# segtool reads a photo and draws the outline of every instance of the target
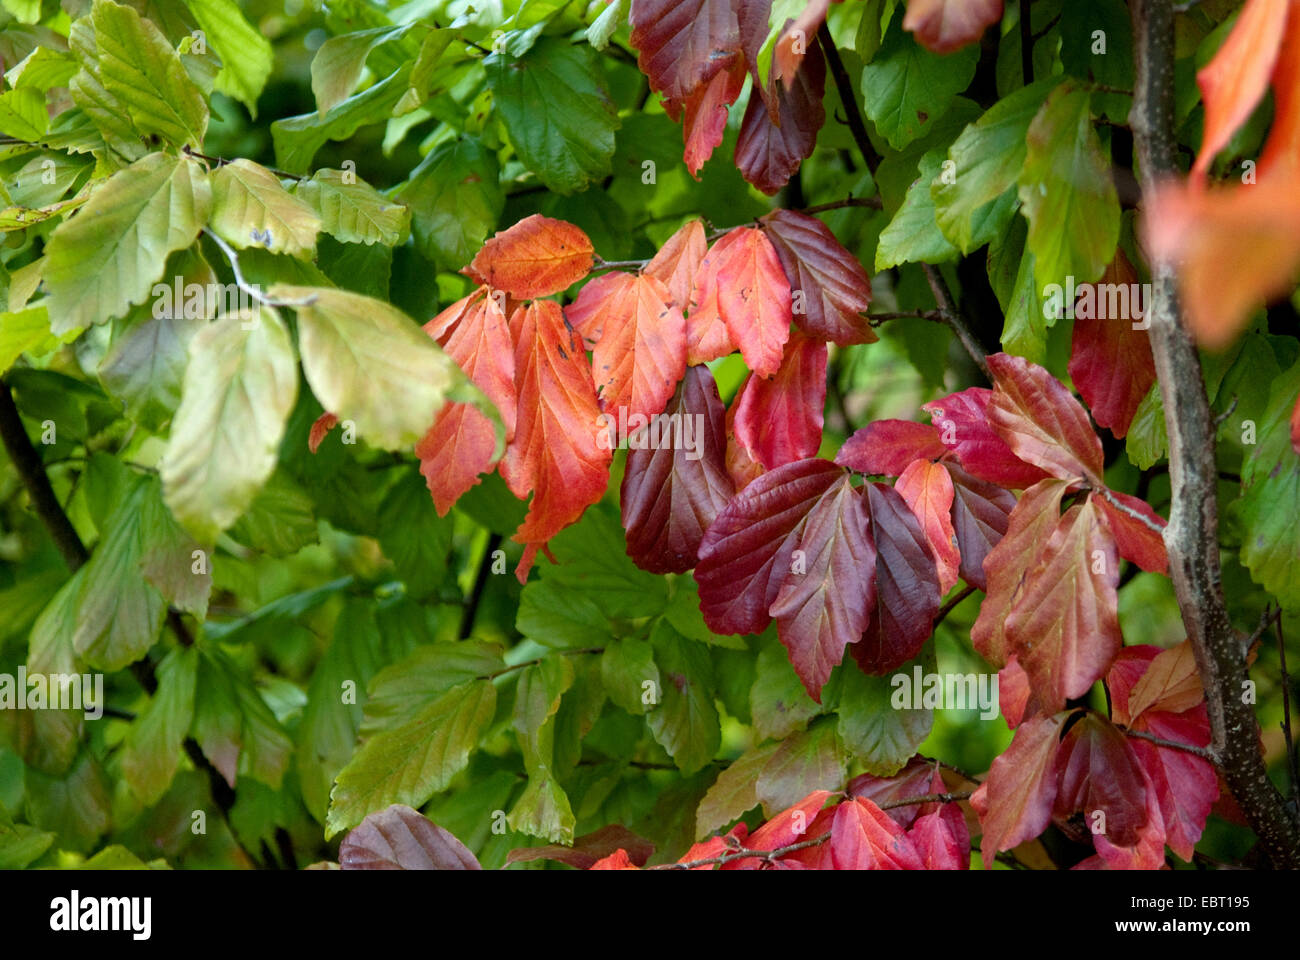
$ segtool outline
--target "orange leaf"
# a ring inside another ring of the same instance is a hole
[[[775,46],[773,63],[775,76],[782,79],[787,89],[793,85],[797,71],[809,46],[816,43],[817,31],[826,18],[830,0],[810,0],[798,18],[791,22]]]
[[[715,318],[720,318],[730,337],[739,347],[749,368],[760,376],[771,376],[780,367],[783,347],[789,336],[789,329],[793,319],[791,289],[775,249],[761,229],[741,226],[730,231],[715,243],[701,264],[691,302],[700,306],[692,313],[692,329],[708,329],[713,344]],[[697,342],[688,332],[688,341]]]
[[[707,241],[702,221],[692,220],[685,224],[668,240],[643,270],[646,275],[655,277],[668,288],[673,305],[684,311],[690,307],[690,297],[696,274],[707,252]]]
[[[1204,693],[1190,643],[1185,640],[1178,645],[1162,651],[1154,657],[1141,677],[1133,686],[1128,697],[1127,712],[1134,720],[1147,710],[1181,713],[1203,703]]]
[[[424,327],[494,404],[503,418],[508,442],[513,436],[516,422],[515,361],[509,327],[498,298],[482,288],[447,308]],[[467,403],[449,403],[441,409],[426,436],[416,445],[415,452],[440,517],[445,515],[460,497],[479,481],[479,475],[490,469],[495,446],[495,428],[485,415]]]
[[[746,74],[743,60],[736,55],[731,66],[716,73],[709,82],[696,88],[684,101],[683,137],[684,141],[684,161],[692,176],[698,179],[698,172],[724,138],[730,105],[734,103],[742,91]]]
[[[1287,19],[1285,34],[1272,79],[1274,94],[1274,120],[1260,159],[1258,173],[1260,178],[1284,175],[1294,177],[1300,164],[1300,13],[1293,4]]]
[[[1211,351],[1230,344],[1261,304],[1290,293],[1300,268],[1300,195],[1288,177],[1261,178],[1257,184],[1197,191],[1183,184],[1167,184],[1148,200],[1142,226],[1144,242],[1152,258],[1178,268],[1180,299],[1197,340]]]
[[[1001,19],[1003,10],[1003,0],[908,0],[907,9],[902,28],[914,33],[918,42],[932,52],[943,54],[949,53],[979,39],[987,27]]]
[[[339,421],[338,417],[334,414],[326,412],[314,421],[309,431],[309,449],[312,454],[316,453],[320,445],[328,434]]]
[[[601,408],[637,430],[632,418],[649,418],[663,411],[687,367],[685,321],[680,310],[668,302],[672,295],[656,277],[613,272],[589,282],[565,313],[574,328],[595,345],[593,361]]]
[[[1214,159],[1249,117],[1265,94],[1277,60],[1285,30],[1289,0],[1247,0],[1231,32],[1214,57],[1197,75],[1205,107],[1205,120],[1202,144],[1192,171],[1193,182],[1203,184],[1208,170]]]
[[[956,546],[951,510],[955,493],[951,477],[946,466],[922,458],[912,462],[897,480],[895,487],[920,522],[935,558],[939,577],[940,594],[945,595],[957,582],[960,557]]]
[[[591,241],[581,229],[570,223],[534,214],[488,240],[467,269],[468,274],[496,289],[500,289],[517,298],[543,297],[562,291],[588,274],[594,262],[594,251]]]
[[[513,539],[530,547],[525,556],[530,562],[534,550],[580,517],[586,507],[600,499],[607,486],[612,453],[607,433],[602,427],[591,369],[581,342],[567,326],[560,306],[553,301],[539,300],[517,310],[510,326],[517,330],[515,355],[517,419],[514,437],[498,469],[509,488],[521,500],[533,492],[528,514]],[[525,580],[529,562],[517,572]]]

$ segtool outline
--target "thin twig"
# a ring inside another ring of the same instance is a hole
[[[1284,734],[1287,759],[1291,782],[1291,798],[1295,799],[1300,798],[1300,774],[1292,736],[1290,694],[1290,680],[1286,661],[1285,644],[1280,607],[1275,622],[1280,668],[1280,677],[1282,688],[1284,718],[1281,725]]]
[[[846,122],[869,170],[874,175],[882,159],[871,143],[852,83],[841,59],[828,26],[824,21],[818,29],[817,36],[846,114]]]
[[[215,164],[219,167],[231,164],[233,161],[222,157],[204,154],[194,150],[188,146],[184,146],[181,151],[186,155]],[[289,179],[300,181],[307,178],[303,175],[292,173],[272,167],[265,167],[269,172],[282,179]]]
[[[945,321],[957,336],[969,355],[990,382],[992,378],[987,365],[987,353],[976,339],[960,313],[939,268],[932,264],[923,263],[923,269],[939,309]]]
[[[1167,739],[1142,731],[1121,727],[1122,730],[1127,736],[1144,740],[1163,747],[1180,750],[1199,757],[1217,766],[1219,761],[1209,748],[1187,744]]]
[[[871,314],[868,317],[869,324],[873,327],[877,327],[888,321],[899,319],[922,319],[933,322],[946,323],[946,318],[941,310],[936,309],[926,310],[886,312]]]
[[[1103,486],[1093,488],[1093,492],[1099,494],[1116,509],[1144,525],[1161,537],[1165,528],[1137,510],[1120,501],[1109,489]]]
[[[973,593],[978,589],[973,585],[969,585],[945,604],[940,610],[932,626],[932,629],[937,627],[947,616],[951,611]]]
[[[219,248],[226,257],[234,276],[237,287],[257,302],[269,307],[297,307],[310,305],[316,301],[315,295],[299,299],[291,299],[287,300],[267,297],[257,287],[247,283],[240,268],[238,255],[233,248],[208,227],[204,227],[203,231]]]
[[[880,210],[883,206],[883,200],[878,196],[865,198],[857,198],[849,197],[842,200],[830,202],[803,208],[801,212],[807,215],[812,215],[844,208],[859,207]]]

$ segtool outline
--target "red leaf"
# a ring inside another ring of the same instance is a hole
[[[924,870],[969,870],[971,843],[969,831],[962,811],[956,803],[941,804],[939,810],[919,817],[908,834],[916,850]]]
[[[870,533],[879,555],[876,570],[876,600],[866,634],[850,648],[859,666],[868,674],[882,674],[896,668],[917,655],[929,635],[940,604],[938,573],[924,533],[903,498],[891,486],[874,482],[864,485],[870,517]]]
[[[1191,861],[1194,848],[1202,834],[1209,814],[1219,794],[1219,779],[1213,766],[1205,759],[1174,748],[1162,747],[1136,737],[1130,744],[1151,783],[1151,789],[1158,801],[1168,844],[1182,860]],[[1147,711],[1134,726],[1167,740],[1204,747],[1211,741],[1207,708],[1201,704],[1183,713]]]
[[[1089,713],[1072,726],[1061,742],[1056,759],[1059,780],[1053,815],[1065,821],[1074,813],[1083,813],[1086,827],[1096,835],[1102,834],[1115,846],[1132,846],[1138,842],[1140,830],[1148,821],[1146,785],[1136,757],[1126,737],[1107,720]]]
[[[1045,710],[1060,710],[1068,699],[1082,697],[1106,671],[1123,645],[1117,615],[1118,559],[1113,539],[1091,501],[1070,507],[1057,524],[1034,565],[1030,567],[1004,626],[1009,650],[1015,652]]]
[[[911,870],[925,869],[908,835],[883,811],[870,800],[854,798],[840,803],[836,808],[831,834],[832,861],[836,870],[900,869]]]
[[[948,449],[940,440],[938,432],[932,425],[901,420],[881,420],[870,423],[857,431],[844,443],[836,457],[836,462],[865,475],[900,476],[910,463],[918,459],[936,459],[944,455]]]
[[[507,864],[544,859],[558,861],[581,870],[592,869],[613,869],[643,866],[655,850],[655,844],[614,823],[577,838],[571,846],[556,844],[534,847],[518,848],[509,852],[506,860]],[[619,861],[623,865],[599,867],[597,863],[603,860]]]
[[[1068,714],[1035,717],[1020,724],[1007,750],[994,759],[985,780],[971,798],[972,807],[976,810],[983,830],[982,849],[985,868],[991,867],[998,852],[1011,849],[1041,834],[1049,826],[1057,789],[1055,759],[1061,727]]]
[[[980,481],[953,463],[945,462],[953,487],[952,520],[960,559],[959,574],[968,584],[987,592],[988,584],[983,564],[990,552],[1000,541],[1007,530],[1010,515],[1016,505],[1015,496],[1002,487]]]
[[[943,465],[926,460],[914,460],[897,480],[895,488],[907,503],[921,525],[937,566],[940,596],[945,595],[957,581],[960,558],[956,544],[952,520],[952,510],[954,502],[954,486],[950,475]]]
[[[594,251],[591,241],[581,229],[570,223],[534,214],[488,240],[471,263],[468,272],[493,288],[503,290],[513,297],[522,298],[544,297],[564,290],[587,275],[594,263]]]
[[[735,438],[734,419],[738,406],[733,403],[726,414],[727,447],[726,452],[726,467],[737,492],[744,489],[754,480],[765,472],[763,466],[755,460],[749,450]]]
[[[987,27],[1001,20],[1003,9],[1003,0],[908,0],[906,15],[903,22],[903,28],[914,33],[918,42],[934,53],[946,54],[979,40]]]
[[[704,533],[734,494],[734,486],[725,466],[725,412],[708,367],[689,367],[660,423],[676,416],[683,431],[675,436],[678,442],[693,437],[691,448],[683,442],[629,450],[621,491],[622,518],[627,534],[627,553],[640,568],[656,573],[682,573],[694,567]]]
[[[707,242],[703,224],[697,219],[688,222],[673,234],[644,269],[645,274],[656,278],[668,289],[673,305],[684,311],[690,307],[690,297],[696,274],[707,252]]]
[[[830,0],[809,0],[798,18],[787,24],[773,51],[773,75],[783,80],[787,86],[793,83],[806,52],[810,46],[816,46],[816,37],[819,28],[825,20]]]
[[[731,341],[738,345],[750,370],[761,376],[771,376],[779,368],[793,318],[790,287],[775,250],[763,231],[748,226],[732,229],[715,243],[702,263],[696,277],[688,341],[692,346],[692,363],[716,358],[700,344],[720,345],[722,339],[716,332],[716,320],[720,318]]]
[[[595,862],[587,869],[594,870],[633,870],[640,868],[632,862],[627,852],[621,848],[613,853]]]
[[[757,851],[772,851],[792,844],[807,838],[808,829],[816,820],[818,814],[831,794],[827,789],[813,792],[793,806],[783,811],[758,828],[744,843],[746,848]],[[721,869],[730,870],[756,869],[762,864],[759,859],[747,858],[728,862]]]
[[[691,174],[697,179],[700,169],[724,139],[730,105],[734,103],[743,89],[746,74],[743,60],[738,56],[734,56],[730,65],[714,74],[708,82],[699,86],[683,102],[683,119],[684,161]]]
[[[987,584],[986,596],[971,632],[973,647],[989,662],[999,667],[1005,664],[1011,652],[1005,632],[1005,622],[1015,603],[1026,575],[1036,562],[1059,519],[1059,509],[1066,487],[1065,481],[1047,478],[1026,491],[1010,514],[1005,535],[990,552],[984,562]]]
[[[964,469],[977,478],[1010,489],[1026,489],[1046,477],[1047,473],[1020,460],[1011,449],[990,427],[988,408],[994,392],[990,389],[974,387],[923,405],[922,409],[931,414],[941,442],[955,452]]]
[[[1014,729],[1021,724],[1026,716],[1032,716],[1039,712],[1036,699],[1033,695],[1027,674],[1020,665],[1016,656],[1012,654],[998,674],[999,688],[999,704],[1003,715],[1010,729]]]
[[[1203,182],[1207,171],[1217,155],[1250,116],[1267,91],[1285,32],[1289,0],[1247,0],[1231,32],[1211,61],[1197,73],[1197,77],[1205,107],[1204,133],[1201,147],[1192,170],[1193,179]]]
[[[1159,801],[1155,794],[1154,783],[1144,769],[1138,767],[1144,778],[1146,824],[1138,830],[1138,836],[1135,844],[1124,846],[1115,845],[1103,834],[1093,835],[1093,842],[1097,855],[1078,864],[1072,869],[1147,870],[1163,869],[1166,865],[1164,852],[1166,839],[1166,832]]]
[[[1290,421],[1290,433],[1292,448],[1300,455],[1300,400],[1298,400],[1296,406],[1293,411]]]
[[[811,339],[796,330],[785,344],[782,364],[773,377],[765,379],[752,374],[741,387],[734,403],[737,408],[733,424],[737,440],[767,469],[816,455],[821,443],[826,389],[827,347],[824,342]]]
[[[946,788],[942,784],[936,789],[933,782],[937,771],[933,763],[915,755],[895,776],[884,778],[865,773],[854,778],[847,786],[847,793],[851,796],[871,800],[879,805],[942,791]],[[885,811],[901,828],[908,828],[923,811],[923,805],[915,804],[892,807]]]
[[[447,308],[424,327],[496,406],[505,424],[508,441],[513,438],[516,422],[515,359],[509,326],[498,300],[483,287]],[[440,410],[425,437],[416,445],[415,452],[440,517],[445,515],[460,496],[479,482],[479,475],[491,468],[496,442],[494,427],[485,415],[467,403],[449,403]]]
[[[602,410],[631,425],[631,430],[663,410],[686,369],[685,321],[680,310],[668,302],[672,295],[658,279],[648,275],[612,273],[589,282],[565,313],[575,330],[595,343],[592,359]]]
[[[1139,405],[1156,379],[1154,361],[1146,331],[1132,327],[1150,305],[1140,305],[1129,292],[1139,289],[1137,272],[1121,251],[1096,285],[1085,285],[1084,297],[1091,295],[1097,304],[1097,309],[1077,312],[1072,335],[1072,355],[1067,369],[1074,385],[1088,405],[1097,424],[1110,429],[1117,438],[1123,438]],[[1124,290],[1125,310],[1108,297],[1103,301],[1103,285]]]
[[[313,423],[310,429],[308,445],[311,453],[315,454],[318,450],[320,445],[328,434],[339,422],[339,418],[334,414],[327,412],[320,415]]]
[[[600,499],[608,483],[608,468],[613,457],[606,433],[600,425],[595,387],[583,345],[567,327],[560,306],[553,301],[539,300],[517,310],[514,326],[518,328],[515,356],[518,414],[515,437],[500,465],[500,473],[513,493],[522,499],[534,492],[527,516],[513,538],[518,542],[538,547],[581,516],[586,507]],[[523,565],[522,576],[527,576],[527,564]]]
[[[1104,513],[1117,545],[1120,556],[1136,564],[1145,571],[1165,574],[1168,570],[1168,557],[1162,535],[1110,502],[1109,497],[1116,499],[1131,510],[1138,512],[1163,529],[1167,522],[1146,503],[1135,497],[1113,491],[1107,491],[1107,496],[1094,497]]]
[[[1074,397],[1045,369],[1022,358],[1006,354],[996,354],[988,358],[988,365],[995,381],[994,393],[988,407],[989,420],[993,430],[1011,449],[1018,458],[1062,479],[1071,480],[1082,478],[1099,484],[1103,469],[1103,453],[1100,440],[1090,425],[1087,414]]]
[[[748,835],[748,829],[744,821],[737,823],[726,835],[713,837],[707,840],[694,844],[677,862],[682,864],[703,860],[713,859],[725,853],[732,847],[728,840],[734,840],[736,846],[743,844]],[[716,865],[708,864],[689,868],[693,870],[713,870]]]
[[[793,312],[795,323],[808,334],[841,346],[873,342],[879,339],[864,315],[871,303],[870,278],[862,264],[838,242],[831,230],[820,220],[797,211],[778,209],[758,221],[777,252],[796,299]]]
[[[808,512],[805,524],[791,536],[799,553],[792,554],[791,565],[768,611],[778,624],[778,636],[789,652],[790,661],[812,700],[821,703],[821,692],[833,669],[843,660],[844,648],[859,641],[867,627],[875,599],[876,550],[869,532],[867,511],[861,493],[853,487],[848,473],[840,469],[838,482],[827,490]]]
[[[1151,661],[1162,652],[1160,647],[1145,644],[1125,646],[1116,657],[1107,674],[1106,680],[1113,721],[1124,726],[1131,725],[1133,718],[1129,705],[1131,691],[1145,673]]]
[[[808,50],[791,86],[776,81],[775,75],[769,78],[767,97],[769,102],[775,102],[778,120],[774,120],[763,98],[751,95],[741,126],[734,157],[736,165],[747,181],[768,195],[777,193],[815,148],[818,133],[824,122],[825,61],[819,46],[813,45]]]
[[[339,864],[343,870],[480,870],[481,866],[471,851],[450,832],[434,823],[409,806],[395,804],[371,814],[345,836],[339,847]]]
[[[630,10],[631,44],[639,51],[638,64],[653,89],[669,98],[683,99],[717,72],[730,53],[740,48],[740,32],[735,3],[731,0],[633,0]]]
[[[694,575],[699,587],[702,614],[710,629],[720,634],[761,633],[772,619],[769,611],[790,572],[792,556],[814,505],[846,477],[843,470],[824,460],[810,459],[788,464],[755,479],[724,508],[704,535]]]

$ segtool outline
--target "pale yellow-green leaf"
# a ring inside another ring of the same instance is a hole
[[[45,94],[32,86],[7,91],[0,95],[0,133],[13,138],[28,141],[38,141],[48,129],[49,119],[45,106]]]
[[[219,54],[222,60],[221,70],[216,79],[216,89],[244,103],[255,119],[257,102],[272,71],[273,57],[270,41],[261,31],[249,23],[234,0],[186,0],[187,5],[205,34],[206,40]]]
[[[404,243],[409,231],[410,211],[408,207],[385,197],[350,171],[322,169],[296,186],[295,193],[319,214],[323,230],[342,242],[372,244],[377,242],[391,247]]]
[[[239,518],[274,469],[285,423],[297,395],[297,373],[289,334],[281,318],[271,309],[261,309],[248,313],[235,313],[215,321],[193,336],[180,405],[172,422],[169,445],[160,468],[165,501],[178,521],[201,543],[209,543]]]
[[[44,304],[40,304],[19,311],[0,314],[0,373],[6,372],[18,357],[50,338],[48,315]]]
[[[298,302],[299,340],[304,373],[321,405],[343,419],[355,420],[359,433],[372,444],[390,450],[409,448],[425,434],[450,394],[468,383],[462,371],[412,319],[391,304],[338,289],[277,285],[271,288],[271,297]]]
[[[124,314],[130,306],[142,303],[163,272],[168,254],[193,244],[206,220],[211,206],[211,189],[205,170],[193,160],[155,152],[114,175],[99,188],[76,216],[64,221],[51,235],[47,247],[44,277],[50,296],[51,328],[56,335],[77,327],[86,327]]]
[[[210,228],[237,248],[260,247],[276,253],[305,258],[312,255],[322,220],[306,202],[285,190],[278,178],[264,167],[249,160],[238,159],[217,169],[211,176],[213,200]]]

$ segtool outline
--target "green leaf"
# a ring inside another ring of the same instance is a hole
[[[609,641],[601,657],[601,671],[602,681],[610,700],[629,713],[640,715],[646,713],[649,706],[646,701],[650,692],[657,693],[661,688],[660,674],[654,659],[654,649],[648,641],[635,638],[626,638]]]
[[[246,19],[235,0],[185,0],[186,5],[205,34],[207,43],[216,50],[222,61],[222,67],[216,78],[216,89],[245,104],[254,119],[257,115],[257,102],[272,72],[273,54],[270,40]]]
[[[231,163],[220,166],[211,177],[213,203],[210,222],[211,229],[238,249],[259,246],[273,253],[308,259],[314,251],[321,220],[309,204],[284,189],[278,177],[262,166],[244,159],[238,159]]]
[[[305,375],[321,405],[341,418],[355,420],[359,433],[375,446],[393,450],[411,447],[424,436],[438,411],[448,399],[465,399],[457,393],[466,389],[467,381],[462,371],[414,321],[392,305],[353,293],[325,288],[275,285],[270,295],[298,303],[299,343]]]
[[[781,744],[771,743],[748,750],[724,769],[699,803],[696,813],[696,838],[701,841],[714,832],[724,828],[758,805],[757,784],[760,776]]]
[[[759,738],[781,740],[798,730],[803,729],[809,720],[821,713],[821,706],[811,699],[792,667],[784,647],[778,641],[769,641],[758,653],[756,674],[750,695],[750,703],[754,729]]]
[[[321,169],[309,178],[298,182],[294,192],[317,212],[323,230],[345,243],[381,244],[395,246],[404,243],[410,228],[411,211],[403,204],[389,200],[351,171]]]
[[[524,668],[519,675],[516,688],[513,723],[523,753],[524,765],[530,776],[549,776],[553,760],[555,725],[553,721],[560,707],[562,695],[574,684],[575,672],[571,658],[554,655],[542,658],[541,662]]]
[[[904,766],[929,734],[933,723],[933,711],[928,709],[903,709],[894,707],[892,700],[896,689],[893,685],[895,677],[902,676],[911,682],[914,661],[888,676],[868,676],[851,664],[842,667],[842,683],[838,713],[838,730],[847,752],[862,764],[868,773],[884,777],[891,776]],[[928,654],[923,652],[919,662],[933,666],[933,647]]]
[[[748,646],[743,636],[731,634],[717,634],[710,630],[703,620],[697,584],[691,575],[679,575],[671,578],[671,595],[663,615],[680,634],[688,638],[726,649],[742,651],[748,650]]]
[[[207,218],[211,203],[211,191],[206,174],[195,160],[156,153],[147,156],[114,175],[94,192],[78,215],[62,222],[49,237],[45,258],[44,279],[50,294],[48,301],[52,333],[59,335],[124,315],[130,306],[142,303],[164,271],[170,253],[192,246]]]
[[[1022,356],[1041,365],[1046,359],[1047,329],[1051,322],[1045,316],[1036,280],[1034,254],[1025,248],[1028,227],[1023,218],[1018,217],[1013,220],[1004,234],[994,239],[989,248],[988,269],[991,284],[1005,315],[1001,340],[1005,352]]]
[[[575,818],[568,797],[558,782],[551,775],[540,774],[530,777],[526,788],[507,816],[506,823],[513,830],[544,839],[550,842],[571,845],[574,839]]]
[[[172,606],[192,614],[201,622],[205,619],[212,586],[209,556],[175,519],[163,501],[160,483],[155,477],[147,477],[140,506],[141,552],[140,570],[145,580],[157,589]]]
[[[405,725],[370,736],[336,778],[326,822],[327,839],[362,820],[368,814],[397,802],[419,808],[435,793],[446,788],[454,776],[461,771],[490,724],[495,711],[496,690],[490,681],[479,679],[453,687],[424,708]]]
[[[896,22],[889,29],[879,50],[864,70],[862,78],[865,112],[894,150],[901,150],[912,142],[926,135],[949,108],[956,96],[967,88],[974,75],[980,48],[976,43],[946,56],[935,55],[922,47]]]
[[[606,614],[593,598],[580,589],[568,587],[557,581],[543,579],[531,581],[524,586],[516,615],[516,629],[524,636],[547,646],[561,649],[599,647],[611,638],[612,629]]]
[[[486,58],[484,64],[497,107],[520,161],[550,189],[561,194],[573,193],[610,174],[615,145],[614,133],[620,126],[617,111],[602,81],[600,64],[591,50],[556,36],[539,39],[527,52],[519,51],[523,41],[503,44],[505,49]]]
[[[1034,256],[1035,277],[1045,285],[1065,282],[1071,276],[1077,284],[1096,282],[1114,256],[1119,237],[1121,211],[1110,167],[1092,123],[1089,92],[1067,84],[1054,89],[1028,129],[1026,160],[1019,177],[1019,194],[1029,226],[1027,248]]]
[[[567,528],[550,541],[549,547],[557,562],[541,566],[542,578],[591,597],[599,597],[599,607],[608,618],[637,618],[657,615],[663,611],[668,601],[668,585],[663,577],[648,573],[637,567],[627,555],[625,535],[617,513],[598,505],[588,510],[577,523]]]
[[[329,38],[318,48],[311,64],[311,85],[320,116],[323,116],[354,93],[361,79],[369,54],[381,45],[399,40],[411,31],[411,26],[387,26],[343,34]]]
[[[0,313],[0,373],[6,372],[18,357],[51,339],[47,309],[43,303],[19,311]]]
[[[191,341],[191,361],[186,372],[182,400],[172,424],[171,439],[160,469],[165,500],[178,520],[202,543],[210,543],[241,516],[276,465],[280,440],[297,393],[297,372],[288,331],[274,310],[260,308],[250,316],[241,313],[225,317],[205,326]]]
[[[180,56],[153,22],[140,16],[134,8],[106,0],[95,0],[88,19],[75,23],[69,42],[83,68],[71,82],[74,101],[87,111],[111,145],[128,147],[124,155],[133,160],[141,154],[140,141],[149,142],[155,135],[175,147],[190,146],[201,150],[209,116],[207,103],[181,62]]]
[[[48,129],[49,117],[46,111],[44,92],[31,86],[7,91],[0,95],[0,132],[9,137],[32,142],[40,141]]]
[[[36,828],[26,824],[0,824],[0,870],[22,870],[38,859],[50,848],[56,837],[54,833]]]
[[[1168,439],[1162,398],[1158,384],[1154,384],[1140,403],[1135,413],[1126,438],[1126,452],[1137,469],[1146,470],[1168,454]]]
[[[923,156],[919,164],[919,175],[908,190],[904,202],[890,223],[881,231],[875,257],[876,270],[880,271],[908,262],[938,263],[956,259],[960,251],[945,237],[938,227],[931,185],[942,166],[944,158],[942,151],[932,150]]]
[[[397,198],[410,207],[416,248],[425,257],[444,270],[458,270],[470,262],[496,226],[504,208],[505,196],[499,183],[500,171],[495,152],[487,149],[477,138],[463,137],[443,143],[430,152],[411,174],[409,181],[399,189]]]
[[[1055,84],[1056,80],[1045,80],[1024,88],[996,103],[977,121],[966,128],[948,150],[950,164],[933,183],[931,189],[938,225],[944,236],[964,253],[969,253],[1002,231],[989,228],[987,212],[996,201],[1016,186],[1027,152],[1026,139],[1030,124]]]
[[[307,173],[315,155],[326,142],[349,138],[362,126],[387,120],[407,90],[411,67],[409,63],[367,89],[348,98],[335,106],[323,116],[315,112],[277,120],[270,125],[277,166],[293,173]]]
[[[598,51],[603,51],[614,34],[625,21],[628,13],[629,0],[612,0],[587,28],[585,36],[591,47]]]
[[[720,745],[720,720],[713,699],[712,663],[707,648],[681,637],[664,621],[659,621],[651,636],[662,682],[659,692],[659,702],[648,714],[647,721],[654,737],[684,773],[693,773],[712,761]]]
[[[416,598],[426,597],[442,583],[446,575],[452,543],[452,520],[440,518],[423,478],[417,471],[411,470],[404,473],[387,494],[380,508],[377,536],[385,555],[395,566],[398,576],[406,585],[408,594]]]
[[[193,647],[173,649],[157,668],[158,686],[149,703],[131,723],[122,750],[122,776],[143,805],[152,806],[160,800],[170,785],[179,765],[181,750],[193,719],[198,659],[198,652]]]
[[[290,556],[305,546],[319,542],[319,531],[312,497],[285,473],[277,470],[258,491],[251,504],[229,531],[232,538],[258,552],[278,557]]]
[[[91,750],[85,750],[71,771],[60,777],[52,777],[30,768],[25,773],[26,801],[26,816],[34,827],[58,834],[60,849],[87,854],[108,830],[111,822],[111,790],[107,775]]]
[[[1241,558],[1254,580],[1274,595],[1284,608],[1294,608],[1300,600],[1300,457],[1291,444],[1290,418],[1300,396],[1300,362],[1273,383],[1267,412],[1259,428],[1258,443],[1250,452],[1242,467],[1243,494],[1240,507],[1243,535]]]
[[[258,780],[275,790],[279,789],[292,752],[292,743],[257,689],[241,670],[220,649],[200,648],[197,674],[192,733],[206,757],[232,787],[245,776]]]
[[[840,790],[845,786],[847,757],[838,735],[834,719],[827,717],[814,722],[807,730],[796,733],[785,739],[771,756],[756,781],[756,794],[768,817],[795,804],[814,791],[819,789]]]
[[[504,670],[505,666],[500,645],[475,640],[466,640],[453,643],[437,643],[420,646],[405,658],[379,671],[369,684],[362,728],[363,734],[393,729],[409,723],[428,705],[450,689],[476,679],[488,678]]]

